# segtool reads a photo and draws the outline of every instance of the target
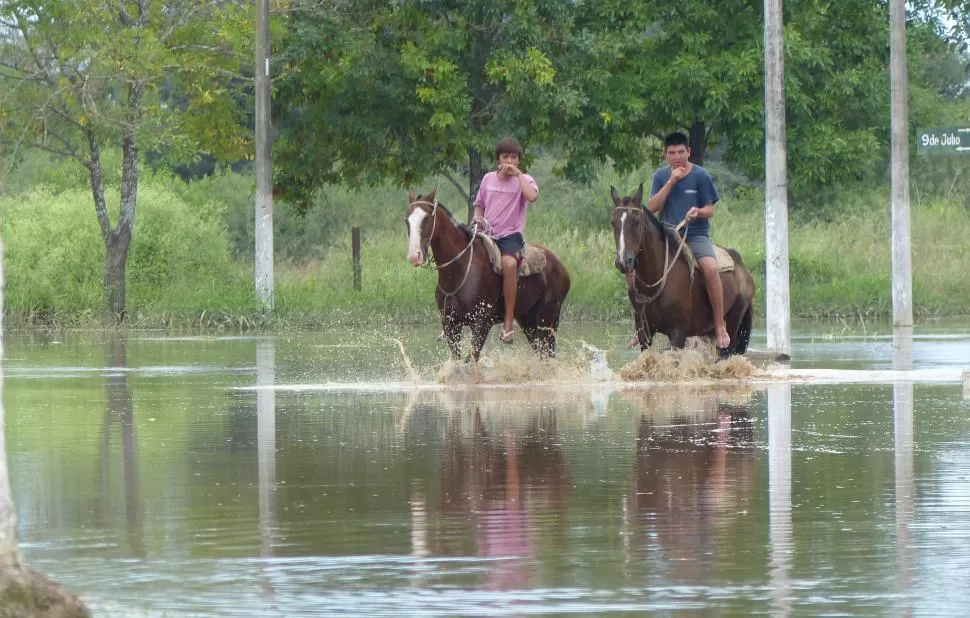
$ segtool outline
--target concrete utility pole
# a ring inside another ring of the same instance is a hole
[[[787,172],[784,72],[784,49],[782,15],[782,0],[764,0],[765,89],[766,173],[766,201],[765,210],[767,347],[769,351],[790,355],[791,343],[788,232]]]
[[[908,87],[906,45],[905,0],[890,0],[890,87],[891,109],[891,205],[892,293],[893,327],[913,326],[909,174],[909,156]]]
[[[272,313],[274,306],[274,263],[271,137],[270,132],[270,92],[269,59],[270,54],[268,0],[257,0],[256,56],[255,79],[255,162],[256,184],[255,207],[255,291],[264,313]]]
[[[7,456],[5,448],[5,423],[2,396],[3,375],[2,370],[2,362],[0,362],[0,576],[9,573],[20,573],[22,566],[22,561],[17,542],[16,532],[17,528],[16,509],[13,503],[7,467]],[[2,301],[3,281],[3,273],[2,260],[3,244],[0,240],[0,359],[2,359],[2,327],[3,305]]]

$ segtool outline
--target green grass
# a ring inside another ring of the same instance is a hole
[[[260,326],[310,328],[335,324],[426,323],[437,319],[433,300],[435,273],[428,269],[414,269],[405,261],[406,234],[403,222],[407,191],[387,186],[359,191],[336,187],[326,190],[304,220],[277,203],[274,243],[276,247],[275,314],[264,320],[254,298],[252,278],[252,183],[249,177],[227,172],[190,184],[162,175],[146,174],[139,193],[138,217],[128,270],[128,321],[133,327],[198,327],[251,328]],[[7,283],[4,302],[8,325],[80,326],[101,321],[105,296],[101,287],[104,253],[89,193],[83,186],[66,187],[51,183],[0,197]],[[792,317],[887,317],[890,313],[890,228],[887,190],[851,188],[842,202],[810,211],[803,205],[793,208],[788,222]],[[526,238],[544,244],[557,253],[571,274],[572,288],[564,309],[563,320],[629,320],[630,311],[623,279],[613,266],[614,243],[610,227],[609,185],[630,194],[650,170],[620,176],[607,168],[593,187],[580,186],[555,176],[552,160],[541,159],[532,167],[541,189],[539,202],[530,210]],[[953,197],[917,201],[912,208],[913,303],[918,318],[965,314],[970,280],[960,275],[970,267],[970,210]],[[759,285],[755,313],[764,314],[764,204],[761,190],[734,185],[719,187],[723,198],[711,227],[714,241],[739,250]],[[353,225],[362,228],[362,290],[354,290],[350,239]],[[461,219],[465,218],[464,197],[443,178],[438,182],[439,198]],[[729,185],[731,175],[714,164],[711,168],[719,185]],[[414,188],[425,194],[435,183]],[[51,172],[48,177],[75,178]]]

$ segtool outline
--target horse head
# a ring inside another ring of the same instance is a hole
[[[611,195],[614,207],[611,219],[611,223],[617,248],[616,253],[615,266],[622,273],[632,272],[636,264],[636,257],[644,241],[645,227],[648,223],[646,219],[647,215],[642,208],[643,186],[641,182],[636,193],[631,197],[621,197],[615,187],[611,187]]]
[[[408,193],[409,204],[405,217],[405,222],[408,232],[409,241],[407,259],[413,266],[417,267],[424,263],[428,255],[428,247],[434,231],[434,224],[429,225],[428,221],[434,221],[438,204],[435,189],[427,195],[417,195],[413,190]]]

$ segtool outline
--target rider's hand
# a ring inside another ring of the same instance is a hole
[[[500,164],[497,171],[501,175],[507,177],[515,177],[520,176],[521,172],[514,164],[508,163],[503,163],[505,164]]]
[[[671,169],[671,179],[676,182],[684,178],[688,174],[690,170],[685,166],[683,167],[676,167]]]

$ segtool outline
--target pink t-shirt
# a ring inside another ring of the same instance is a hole
[[[517,232],[523,234],[525,226],[528,202],[522,192],[519,177],[499,177],[498,173],[493,171],[486,174],[481,183],[475,202],[476,206],[482,208],[484,217],[492,227],[492,235],[500,238]],[[526,180],[538,193],[538,187],[533,177],[523,173]]]

